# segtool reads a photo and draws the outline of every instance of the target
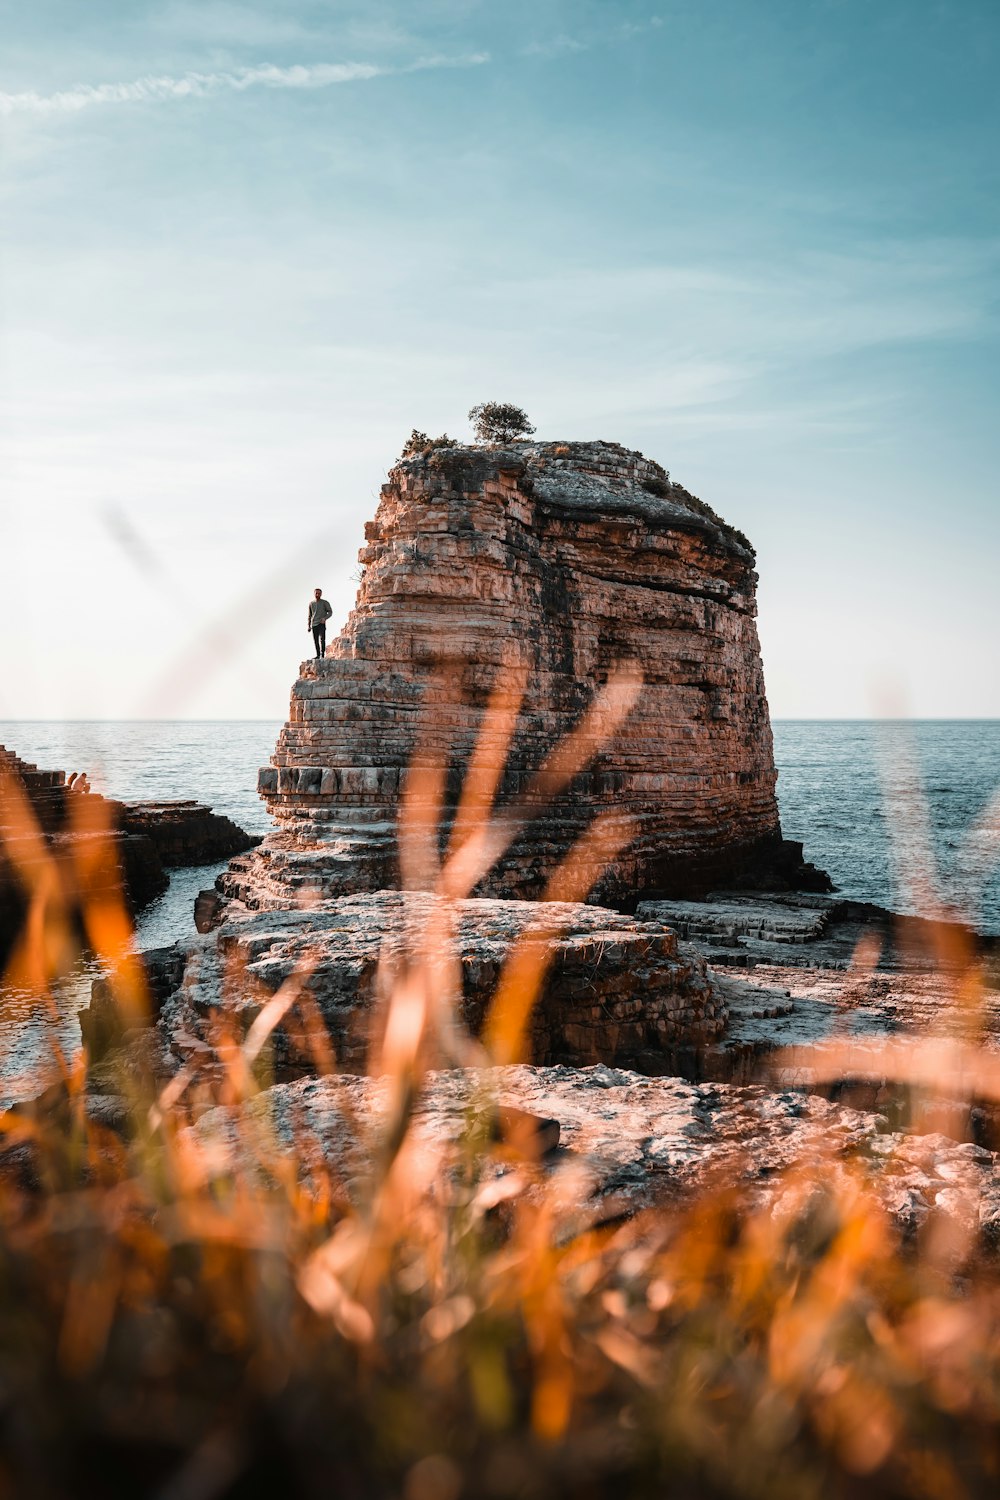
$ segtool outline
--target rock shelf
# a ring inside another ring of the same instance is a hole
[[[536,1062],[590,1064],[611,1057],[649,1074],[677,1072],[685,1054],[722,1036],[726,1008],[708,981],[703,961],[694,953],[679,954],[676,938],[661,922],[642,922],[611,910],[577,903],[543,903],[480,898],[457,903],[453,915],[453,942],[461,986],[458,1018],[472,1035],[479,1034],[505,962],[520,938],[535,935],[545,946],[547,964],[539,998],[531,1017],[526,1053]],[[249,1024],[264,1001],[294,974],[310,969],[306,986],[315,997],[341,1066],[354,1071],[367,1066],[370,1028],[378,1009],[380,960],[391,969],[434,918],[434,897],[386,891],[325,901],[305,911],[229,912],[215,940],[201,949],[191,987],[181,995],[168,1020],[173,1034],[197,1038],[220,1006]],[[292,1063],[288,1040],[279,1038],[278,1067]],[[227,970],[239,974],[238,997],[226,983]]]
[[[602,1065],[584,1068],[522,1066],[476,1072],[454,1070],[431,1073],[417,1105],[413,1139],[417,1158],[444,1158],[467,1127],[470,1101],[511,1107],[559,1128],[559,1148],[546,1154],[547,1172],[557,1185],[565,1219],[561,1230],[580,1229],[666,1201],[681,1202],[719,1181],[746,1190],[751,1204],[772,1204],[786,1188],[780,1174],[800,1168],[832,1187],[851,1161],[862,1164],[876,1196],[904,1236],[922,1228],[932,1216],[946,1217],[993,1246],[1000,1240],[1000,1183],[996,1154],[970,1143],[960,1144],[937,1133],[916,1138],[890,1131],[884,1116],[794,1092],[646,1077]],[[371,1167],[389,1092],[383,1080],[357,1077],[328,1077],[275,1086],[248,1107],[279,1151],[296,1137],[349,1181],[362,1182]],[[230,1143],[232,1153],[222,1170],[255,1169],[238,1155],[233,1113],[218,1109],[202,1117],[199,1134]]]

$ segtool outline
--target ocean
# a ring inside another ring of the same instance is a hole
[[[784,835],[804,843],[806,857],[829,873],[837,889],[845,895],[903,912],[928,912],[928,896],[985,934],[1000,935],[1000,720],[816,721],[778,720],[773,724],[778,797]]]
[[[990,824],[989,805],[1000,793],[1000,720],[860,721],[777,720],[773,724],[779,805],[785,836],[803,842],[807,859],[827,870],[844,895],[901,910],[917,910],[922,894],[913,889],[913,874],[931,866],[936,896],[984,932],[1000,935],[1000,803]],[[196,798],[253,832],[265,833],[271,825],[256,792],[257,768],[267,763],[282,723],[276,720],[235,722],[103,721],[67,722],[0,721],[0,742],[41,767],[88,771],[93,787],[124,800]],[[207,869],[174,873],[171,891],[140,918],[139,937],[144,946],[171,940],[191,918],[177,897],[212,883]],[[920,855],[921,832],[930,857]]]
[[[843,895],[903,911],[926,910],[928,894],[986,933],[1000,936],[1000,721],[777,721],[773,724],[778,796],[784,836],[802,841],[807,859],[827,870]],[[266,833],[270,821],[255,792],[257,769],[268,762],[281,721],[211,722],[127,721],[44,722],[0,721],[0,743],[41,767],[88,771],[93,787],[123,800],[199,799],[252,832]],[[0,1101],[30,1095],[51,1045],[50,1022],[30,996],[7,990],[0,999]],[[193,933],[192,909],[196,892],[212,883],[222,864],[172,872],[170,890],[139,917],[135,941],[140,949],[163,945]],[[62,990],[57,1038],[71,1052],[80,1044],[74,1012],[89,1001],[90,969],[86,966]]]

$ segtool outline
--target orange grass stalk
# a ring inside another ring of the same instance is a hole
[[[72,870],[50,850],[20,779],[0,764],[0,845],[25,894],[27,909],[22,928],[1,983],[25,988],[41,997],[52,1008],[49,986],[52,979],[68,971],[78,954],[78,945],[69,919],[72,907]],[[66,1067],[58,1044],[53,1037],[53,1050],[64,1072]]]

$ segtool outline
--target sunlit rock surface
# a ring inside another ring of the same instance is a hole
[[[687,1052],[719,1038],[725,1022],[726,1008],[707,981],[704,963],[694,952],[679,956],[676,938],[666,926],[590,905],[477,898],[457,903],[447,926],[436,930],[434,897],[384,891],[329,900],[305,911],[230,912],[214,943],[203,946],[190,963],[187,987],[180,991],[167,1016],[175,1050],[182,1057],[211,1036],[213,1020],[221,1010],[249,1025],[263,1003],[288,980],[301,974],[307,992],[314,997],[340,1065],[353,1070],[368,1066],[370,1033],[382,1018],[380,1002],[393,976],[401,973],[407,953],[419,953],[429,933],[453,955],[458,1021],[471,1036],[480,1035],[507,959],[521,939],[538,944],[543,967],[538,996],[528,1019],[524,1054],[534,1062],[588,1064],[611,1058],[647,1073],[676,1072]],[[295,1066],[297,1056],[291,1038],[278,1029],[277,1066]]]
[[[475,1071],[440,1071],[430,1074],[418,1101],[411,1140],[410,1171],[414,1180],[433,1185],[470,1122],[470,1106],[489,1112],[512,1107],[537,1118],[541,1146],[553,1140],[558,1125],[558,1148],[542,1158],[563,1214],[578,1227],[665,1201],[681,1201],[720,1183],[746,1190],[751,1204],[772,1204],[787,1190],[781,1174],[798,1168],[817,1188],[837,1188],[848,1171],[860,1171],[897,1227],[906,1234],[922,1228],[934,1214],[956,1229],[995,1245],[1000,1231],[1000,1181],[995,1153],[936,1134],[912,1138],[888,1130],[885,1117],[794,1092],[640,1077],[626,1070],[598,1066],[583,1069],[518,1067]],[[254,1132],[255,1150],[270,1134],[276,1156],[295,1139],[305,1158],[323,1162],[360,1191],[373,1163],[390,1104],[391,1090],[387,1079],[331,1077],[275,1086],[247,1107],[263,1134]],[[231,1145],[227,1169],[241,1159],[234,1112],[215,1109],[198,1126],[200,1137]]]
[[[648,459],[613,443],[520,443],[507,450],[457,448],[403,461],[391,471],[360,557],[365,570],[354,611],[322,661],[306,661],[292,692],[290,716],[258,784],[279,827],[259,852],[233,863],[222,887],[252,906],[278,906],[398,885],[397,815],[402,787],[416,750],[449,766],[444,822],[450,817],[490,691],[508,669],[524,666],[528,686],[499,796],[502,803],[524,790],[534,769],[579,720],[615,663],[637,662],[645,685],[636,708],[566,794],[532,809],[536,816],[480,888],[483,894],[537,898],[554,866],[599,812],[634,820],[635,836],[599,879],[593,899],[627,903],[644,890],[686,895],[724,882],[787,885],[820,877],[802,864],[801,847],[782,842],[775,792],[775,770],[756,623],[754,552],[746,539]]]

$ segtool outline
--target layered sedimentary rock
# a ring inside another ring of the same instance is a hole
[[[125,833],[149,837],[165,867],[176,868],[212,863],[256,846],[260,841],[259,836],[249,834],[228,817],[214,812],[207,806],[192,800],[121,804],[120,825]]]
[[[537,815],[479,889],[493,895],[537,898],[554,866],[598,812],[633,820],[634,837],[601,877],[593,899],[627,904],[643,891],[685,895],[722,883],[788,884],[807,877],[799,846],[782,842],[775,792],[776,776],[756,625],[754,552],[745,538],[643,456],[610,443],[521,443],[508,450],[455,448],[405,460],[391,471],[360,557],[365,570],[354,612],[323,660],[306,662],[293,689],[290,716],[258,786],[280,828],[257,855],[234,863],[223,889],[252,905],[286,905],[399,883],[396,825],[400,796],[413,756],[437,757],[449,767],[444,822],[452,812],[490,691],[506,672],[526,668],[526,692],[500,791],[501,803],[524,791],[531,774],[581,717],[616,663],[636,662],[645,683],[634,711],[564,794],[533,809]]]
[[[579,903],[528,902],[479,898],[457,903],[451,913],[451,945],[457,961],[456,1015],[469,1034],[480,1035],[506,960],[520,939],[542,943],[546,959],[538,996],[527,1024],[524,1053],[535,1062],[586,1065],[610,1058],[652,1075],[675,1071],[691,1052],[719,1038],[727,1011],[709,983],[702,960],[694,953],[679,954],[675,934],[662,924]],[[248,1027],[264,1002],[288,980],[298,975],[317,1003],[340,1066],[362,1072],[371,1064],[371,1026],[381,1024],[386,968],[402,965],[434,921],[433,896],[384,891],[324,901],[307,911],[271,911],[231,916],[190,966],[187,983],[167,1005],[166,1030],[180,1058],[210,1042],[219,1010]],[[279,1030],[275,1062],[279,1068],[308,1066],[309,1054],[297,1056],[289,1034]]]
[[[260,840],[244,832],[231,820],[194,801],[130,804],[108,799],[89,789],[86,778],[68,777],[63,770],[43,770],[0,745],[0,961],[17,935],[26,911],[25,881],[39,858],[51,858],[65,867],[67,893],[76,890],[75,867],[87,867],[87,894],[90,899],[103,893],[94,883],[103,879],[108,894],[121,889],[134,913],[167,890],[167,868],[213,862],[252,847]],[[116,859],[108,863],[80,858],[86,842],[111,838]],[[40,846],[35,839],[35,829],[43,835]],[[26,804],[29,811],[26,819],[20,809]]]

